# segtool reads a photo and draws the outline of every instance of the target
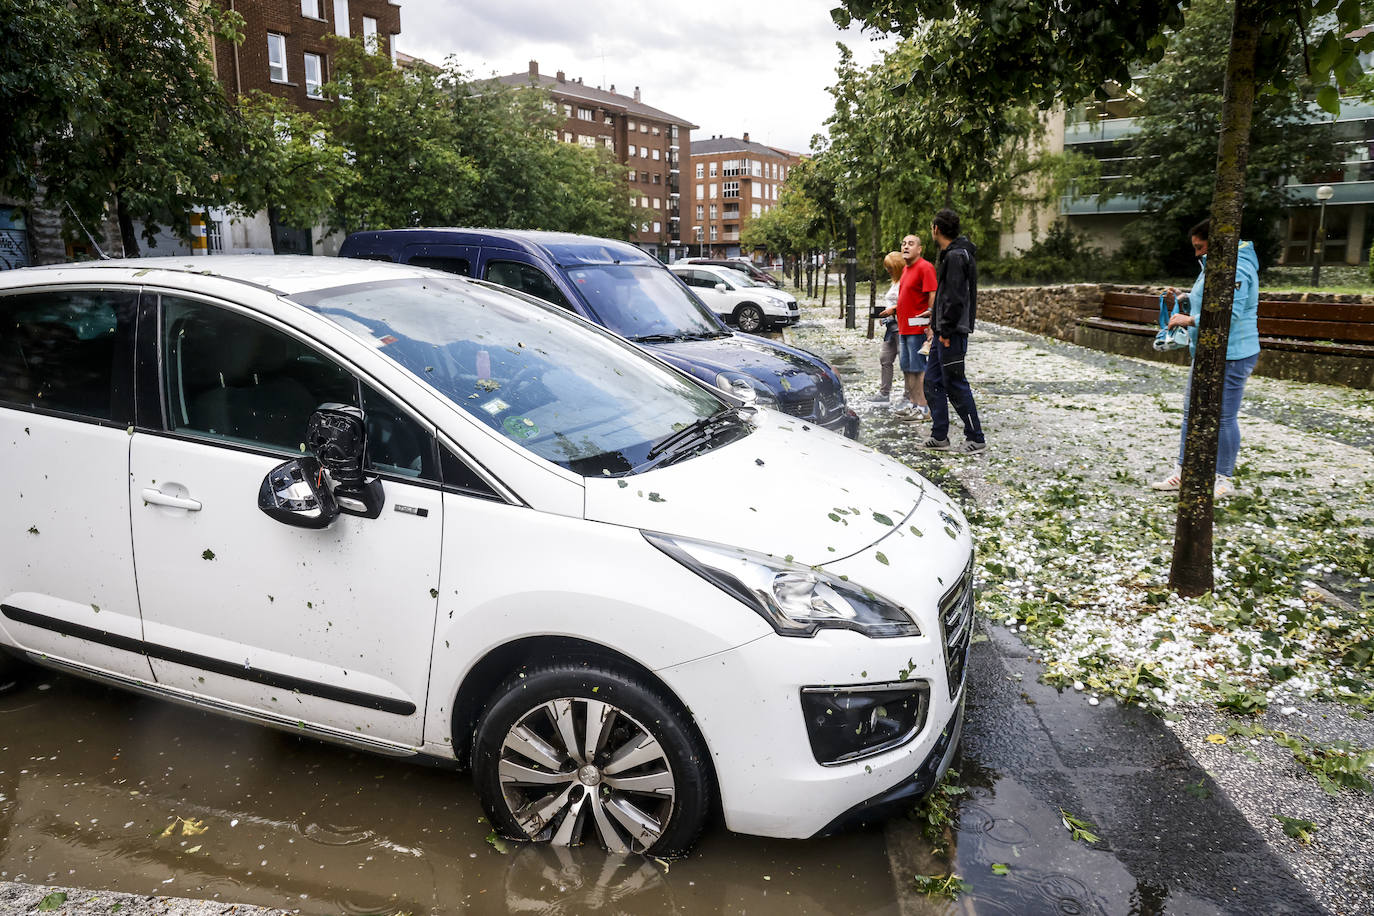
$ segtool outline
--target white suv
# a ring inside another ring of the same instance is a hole
[[[742,332],[751,333],[796,324],[799,319],[799,307],[796,298],[789,294],[753,280],[742,270],[699,264],[675,264],[669,268],[711,309],[722,319],[735,325]]]
[[[209,257],[74,265],[0,272],[0,441],[6,478],[0,500],[0,669],[29,661],[183,703],[384,754],[445,758],[469,765],[492,825],[511,837],[676,855],[693,843],[717,801],[731,830],[781,837],[813,837],[865,819],[929,790],[958,744],[972,609],[971,540],[961,512],[934,486],[883,455],[774,411],[752,409],[557,307],[486,284],[418,268],[325,258]]]

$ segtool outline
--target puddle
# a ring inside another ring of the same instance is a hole
[[[612,857],[595,848],[563,849],[515,845],[504,855],[487,842],[489,831],[465,774],[348,751],[53,674],[0,698],[0,879],[283,907],[307,914],[586,913],[658,914],[703,912],[899,916],[882,833],[858,833],[817,841],[774,841],[733,835],[716,826],[690,857],[664,865],[641,857]]]

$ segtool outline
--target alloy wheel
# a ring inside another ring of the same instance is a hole
[[[546,840],[558,845],[578,845],[591,833],[610,852],[644,851],[658,841],[672,816],[677,784],[664,747],[641,723],[610,703],[579,697],[563,697],[543,702],[520,717],[506,734],[501,746],[498,773],[504,804],[530,840]]]

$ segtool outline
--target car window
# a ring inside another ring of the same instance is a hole
[[[323,403],[340,403],[356,406],[358,386],[350,373],[312,348],[285,333],[236,312],[194,300],[162,296],[162,367],[169,428],[281,451],[301,452],[310,415]]]
[[[447,448],[440,447],[440,458],[443,482],[446,487],[461,491],[466,494],[492,499],[501,499],[492,487],[465,462]]]
[[[487,263],[485,280],[507,287],[524,292],[564,308],[572,309],[570,303],[549,277],[543,271],[531,265],[512,261],[494,260]]]
[[[46,409],[104,421],[129,422],[132,416],[132,325],[138,295],[131,291],[92,290],[33,293],[0,298],[0,402],[28,408]]]
[[[432,432],[365,382],[362,387],[367,434],[368,467],[376,471],[437,482],[442,480],[435,461],[435,441]]]
[[[588,477],[632,473],[657,455],[654,445],[675,432],[721,412],[727,406],[719,397],[605,334],[586,327],[558,313],[496,290],[459,280],[426,278],[361,284],[300,294],[292,297],[367,342],[481,424],[527,451]],[[664,282],[685,293],[662,269],[657,272]]]
[[[411,266],[436,269],[462,276],[471,276],[470,262],[466,258],[443,256],[418,255],[410,258],[408,262]]]

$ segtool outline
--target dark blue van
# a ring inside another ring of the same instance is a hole
[[[454,228],[422,228],[353,233],[344,242],[339,256],[405,263],[490,281],[560,305],[643,346],[662,359],[710,385],[756,398],[759,403],[856,438],[859,418],[845,400],[840,380],[832,368],[813,354],[764,338],[732,331],[656,259],[628,243],[573,234],[535,231]]]

